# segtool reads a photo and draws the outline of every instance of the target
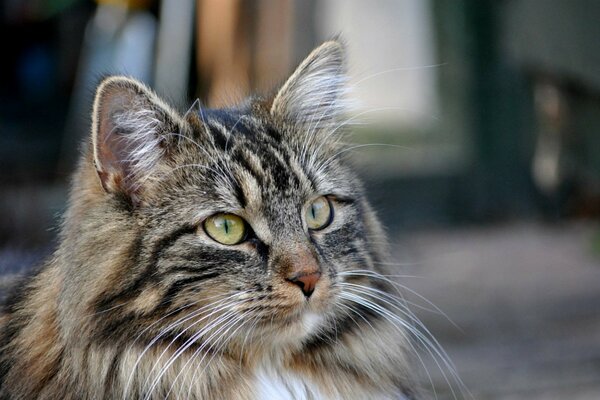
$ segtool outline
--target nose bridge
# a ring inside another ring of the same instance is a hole
[[[317,287],[321,277],[321,267],[315,249],[303,228],[298,207],[291,202],[283,202],[278,210],[272,210],[274,215],[280,216],[277,221],[271,220],[272,239],[271,244],[271,267],[280,280],[287,282],[290,288],[294,287],[299,288],[308,301]]]
[[[293,242],[286,245],[284,241],[279,247],[280,255],[276,264],[281,278],[300,289],[306,298],[309,299],[314,291],[321,276],[321,270],[319,262],[310,244],[305,242]]]
[[[277,245],[279,254],[278,261],[278,268],[281,274],[287,278],[288,277],[296,275],[305,275],[313,273],[320,272],[320,267],[316,256],[309,243],[307,243],[296,241],[291,242],[283,240]]]

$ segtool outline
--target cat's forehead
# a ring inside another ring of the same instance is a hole
[[[202,123],[197,134],[209,141],[197,155],[202,157],[208,152],[207,160],[212,170],[213,182],[218,185],[223,197],[234,198],[242,208],[270,204],[284,200],[289,202],[304,201],[314,193],[320,192],[319,184],[309,169],[307,169],[300,153],[302,146],[287,136],[271,123],[247,110],[204,110],[199,113]]]

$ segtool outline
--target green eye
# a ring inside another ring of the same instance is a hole
[[[311,202],[305,213],[305,218],[308,228],[312,230],[318,230],[323,229],[331,223],[333,219],[333,209],[329,200],[329,199],[324,196],[322,196]]]
[[[226,245],[234,245],[243,241],[246,235],[246,225],[243,219],[236,215],[232,214],[215,214],[205,220],[203,225],[205,231],[213,240]]]

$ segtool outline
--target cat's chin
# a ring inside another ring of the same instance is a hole
[[[301,345],[319,332],[325,324],[326,317],[322,313],[318,313],[311,311],[302,312],[297,318],[291,319],[275,329],[265,334],[270,338],[268,342],[272,350],[283,349],[289,350]]]
[[[321,297],[312,298],[308,301],[304,301],[304,304],[298,306],[298,312],[294,315],[286,319],[286,324],[294,340],[304,341],[317,334],[328,325],[328,321],[331,316],[333,304],[331,297],[323,293],[325,295]]]
[[[311,298],[310,301],[304,301],[304,304],[298,306],[301,311],[300,311],[296,317],[290,320],[290,326],[292,331],[292,335],[297,340],[303,341],[318,333],[323,328],[326,323],[326,316],[329,310],[328,306],[330,299],[326,296],[318,296],[322,293],[315,293],[315,298]]]
[[[304,332],[304,336],[310,336],[314,334],[320,330],[324,323],[325,317],[321,314],[309,311],[302,315],[300,323],[302,326]]]
[[[293,311],[272,319],[266,320],[264,324],[257,328],[256,333],[262,343],[269,343],[273,349],[280,348],[292,348],[296,346],[300,346],[312,337],[316,335],[326,327],[328,318],[331,311],[325,301],[314,302],[304,300],[303,304],[298,304]]]

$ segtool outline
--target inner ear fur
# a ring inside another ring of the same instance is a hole
[[[113,76],[102,81],[98,87],[95,98],[92,119],[92,139],[94,164],[103,187],[107,192],[124,194],[135,203],[139,200],[145,181],[151,177],[157,165],[167,155],[167,148],[172,139],[173,133],[177,133],[186,128],[186,124],[179,114],[142,83],[130,78],[121,76]]]
[[[270,102],[270,113],[279,118],[299,124],[310,124],[315,128],[335,122],[347,110],[344,95],[347,89],[346,58],[346,52],[344,44],[338,40],[333,40],[324,43],[311,52],[282,86]]]

